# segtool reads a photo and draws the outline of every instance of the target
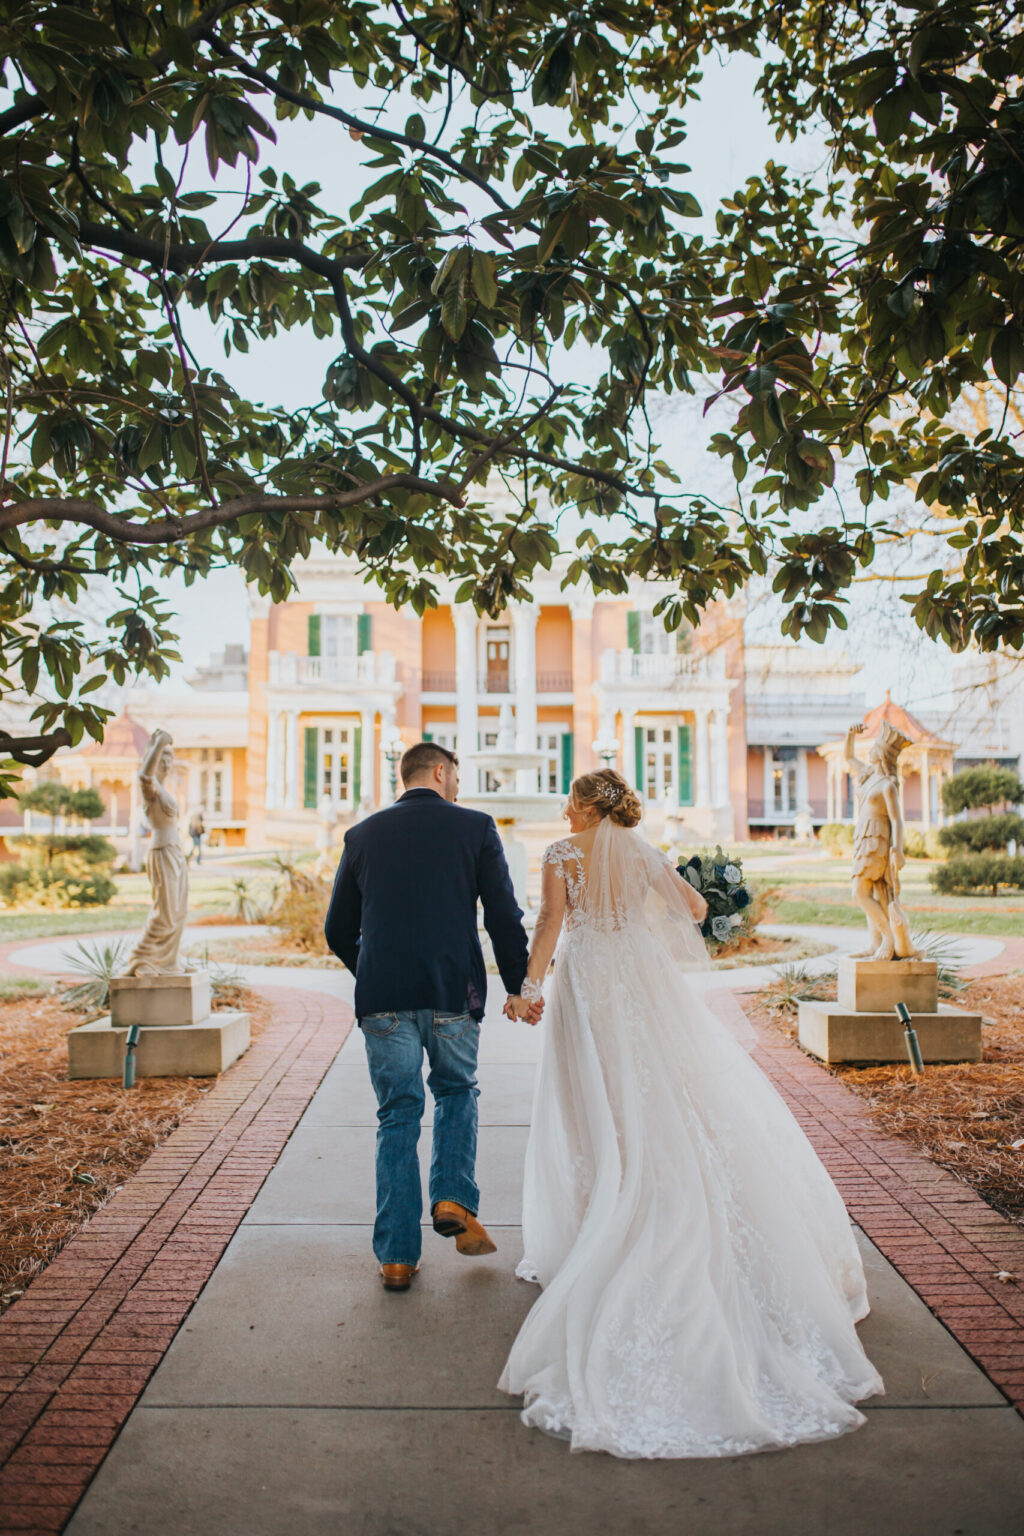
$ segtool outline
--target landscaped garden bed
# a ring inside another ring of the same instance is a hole
[[[142,1078],[128,1091],[115,1079],[68,1081],[66,1034],[88,1016],[64,1004],[58,992],[38,983],[5,980],[0,991],[0,1158],[4,1167],[0,1188],[0,1309],[8,1305],[183,1119],[215,1080],[210,1078]],[[219,998],[217,1006],[244,1008],[251,1014],[253,1037],[258,1036],[267,1015],[267,1005],[253,992],[237,988]]]
[[[900,1137],[963,1180],[1000,1213],[1024,1225],[1024,976],[1019,974],[979,979],[957,993],[957,1005],[983,1014],[983,1061],[976,1063],[928,1065],[920,1078],[906,1065],[862,1067],[820,1065],[866,1101],[872,1116],[883,1129]],[[797,991],[822,998],[835,995],[835,980],[820,979],[797,987],[785,976],[744,1001],[747,1012],[759,1023],[797,1042]]]

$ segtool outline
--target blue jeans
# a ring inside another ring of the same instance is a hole
[[[378,1128],[376,1148],[377,1213],[372,1246],[378,1262],[418,1264],[421,1251],[422,1194],[417,1149],[425,1100],[422,1067],[425,1050],[430,1069],[427,1081],[435,1102],[429,1189],[431,1210],[440,1200],[454,1201],[476,1215],[480,1196],[474,1177],[477,1139],[477,1098],[476,1073],[480,1026],[472,1016],[422,1009],[363,1016],[359,1021],[365,1042],[371,1079],[378,1102]]]

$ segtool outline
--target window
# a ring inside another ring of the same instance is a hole
[[[795,815],[797,808],[797,764],[790,760],[779,761],[777,756],[771,771],[771,809],[773,814],[784,816]]]
[[[361,769],[362,731],[359,723],[343,724],[337,720],[329,725],[307,726],[304,731],[303,805],[306,809],[318,810],[324,798],[336,806],[350,809],[358,804],[362,791]]]
[[[675,632],[670,633],[665,629],[663,619],[650,613],[644,612],[639,614],[639,653],[647,655],[667,656],[675,654],[677,647],[677,637]]]
[[[642,750],[642,791],[645,799],[651,802],[657,802],[672,798],[675,788],[675,761],[676,753],[675,730],[670,726],[643,727]]]
[[[546,725],[538,731],[537,740],[538,750],[544,753],[545,760],[538,772],[538,788],[539,792],[556,794],[563,791],[563,738],[568,732],[568,726],[560,723],[555,725]]]
[[[510,632],[507,626],[489,628],[486,633],[485,650],[486,668],[485,691],[489,693],[508,693],[510,686]]]
[[[322,727],[319,732],[318,771],[317,777],[318,799],[326,799],[335,804],[347,804],[351,797],[352,769],[352,730],[346,727]]]
[[[496,793],[500,788],[500,782],[495,776],[483,768],[478,768],[478,793]],[[498,732],[496,731],[478,732],[478,749],[491,748],[497,747]]]
[[[357,656],[357,636],[356,617],[351,615],[322,615],[321,620],[321,656],[327,659],[349,660]]]
[[[213,801],[212,808],[215,813],[220,814],[223,812],[223,772],[219,769],[214,771],[213,776]]]

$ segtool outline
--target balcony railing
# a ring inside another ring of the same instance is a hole
[[[571,692],[573,687],[572,673],[567,671],[540,671],[537,675],[537,693],[542,694]]]
[[[553,671],[546,670],[537,672],[536,681],[537,694],[567,693],[572,691],[573,684],[571,671]],[[426,670],[422,673],[421,690],[425,693],[455,694],[457,687],[456,673],[447,671]],[[486,694],[510,694],[516,690],[509,671],[494,670],[483,673],[478,679],[478,692]]]
[[[392,653],[368,651],[353,657],[333,657],[299,656],[294,653],[270,652],[268,670],[270,683],[285,686],[297,685],[326,687],[341,686],[392,685],[395,681],[395,660]]]
[[[707,655],[693,655],[680,653],[662,654],[635,653],[630,650],[616,650],[608,649],[601,654],[600,679],[603,684],[646,682],[670,683],[677,680],[694,679],[712,680],[725,677],[725,653],[718,652]]]
[[[423,671],[422,676],[421,688],[423,692],[436,693],[454,694],[456,690],[456,675],[454,671]]]

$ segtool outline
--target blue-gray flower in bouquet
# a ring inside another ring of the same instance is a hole
[[[739,937],[748,924],[745,911],[751,904],[751,893],[743,883],[742,860],[727,856],[719,844],[713,851],[701,850],[678,865],[678,873],[699,891],[707,901],[707,912],[700,931],[711,944],[719,946]]]

